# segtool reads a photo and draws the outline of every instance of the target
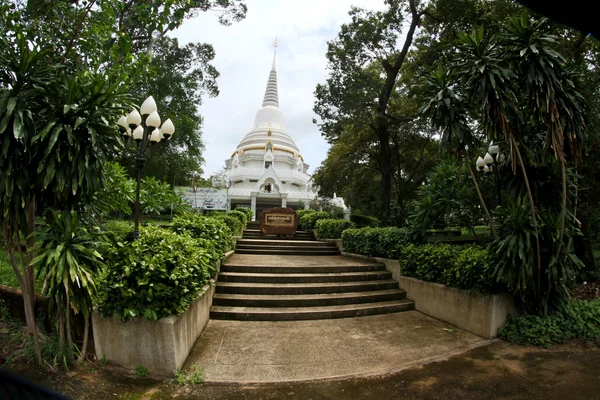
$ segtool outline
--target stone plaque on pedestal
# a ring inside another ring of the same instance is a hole
[[[273,208],[262,211],[260,215],[260,222],[261,232],[265,234],[295,235],[298,222],[298,217],[294,209],[288,208]]]

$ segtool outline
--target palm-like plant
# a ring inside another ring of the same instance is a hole
[[[86,354],[89,332],[89,319],[93,304],[92,300],[96,293],[95,275],[103,266],[102,257],[99,250],[105,243],[102,232],[82,225],[76,212],[67,211],[60,213],[51,210],[46,217],[46,225],[34,236],[39,243],[37,255],[32,262],[33,266],[37,268],[37,276],[44,276],[43,292],[50,297],[50,312],[54,314],[58,327],[60,342],[62,349],[67,344],[66,350],[69,355],[69,361],[74,361],[72,334],[72,314],[82,314],[85,320],[84,337],[83,344],[78,361],[82,361]]]
[[[469,124],[468,105],[464,98],[457,90],[459,82],[453,74],[440,65],[426,77],[423,87],[423,93],[429,100],[424,106],[420,108],[419,112],[428,117],[431,121],[441,132],[441,148],[456,154],[460,160],[465,153],[467,157],[466,164],[477,191],[480,202],[485,214],[493,236],[497,237],[494,225],[470,162],[469,161],[468,151],[475,148],[477,141]]]

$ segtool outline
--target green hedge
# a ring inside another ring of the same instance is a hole
[[[228,215],[234,216],[234,217],[238,218],[241,223],[243,227],[245,227],[249,220],[250,220],[245,212],[238,210],[232,210],[225,213]]]
[[[380,221],[377,218],[369,216],[355,214],[351,214],[353,215],[350,215],[350,221],[352,221],[358,228],[367,227],[377,227],[380,225]]]
[[[246,217],[247,222],[251,221],[253,216],[253,213],[251,209],[247,207],[238,207],[233,210],[234,211],[240,211],[246,214],[247,218]]]
[[[389,227],[383,228],[371,228],[367,227],[358,229],[347,229],[342,233],[343,248],[345,252],[360,254],[373,257],[380,257],[397,259],[402,248],[410,243],[410,232],[404,228]]]
[[[178,315],[185,311],[199,295],[205,283],[216,274],[217,267],[221,254],[215,249],[215,242],[210,240],[194,239],[187,233],[178,234],[170,230],[158,227],[149,226],[140,228],[140,237],[133,242],[124,244],[120,243],[103,278],[100,311],[104,315],[117,314],[123,319],[139,316],[154,320],[170,315]]]
[[[457,288],[485,292],[493,291],[499,287],[495,280],[490,256],[487,250],[478,246],[463,247],[446,244],[429,244],[419,245],[411,244],[402,249],[399,256],[401,270],[403,275],[431,282],[440,283]]]
[[[527,346],[537,346],[548,347],[552,345],[575,339],[590,342],[600,340],[600,299],[594,301],[570,300],[558,314],[543,317],[525,314],[506,322],[499,330],[499,336],[512,343]]]
[[[323,219],[331,219],[333,218],[331,214],[327,212],[313,212],[311,213],[306,213],[302,215],[299,220],[302,229],[315,229],[315,226],[318,220]]]
[[[186,215],[174,217],[172,228],[176,233],[189,233],[193,238],[200,239],[204,239],[213,242],[217,252],[222,256],[234,247],[233,230],[226,224],[224,215],[212,217],[208,217],[198,214],[184,214]],[[238,219],[229,215],[229,222],[233,224],[240,224]]]
[[[317,231],[317,239],[337,239],[341,238],[344,230],[354,228],[355,226],[353,222],[342,219],[321,219],[316,222],[315,227]]]
[[[316,210],[311,209],[307,209],[307,210],[302,209],[300,210],[296,210],[296,214],[297,214],[299,219],[303,216],[312,213],[316,213]]]

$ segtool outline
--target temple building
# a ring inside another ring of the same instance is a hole
[[[230,187],[228,192],[229,210],[240,206],[251,207],[256,218],[263,209],[275,207],[307,208],[318,193],[313,190],[310,177],[307,173],[309,165],[305,163],[300,150],[292,138],[285,130],[285,123],[283,114],[279,107],[279,102],[276,67],[274,54],[272,67],[269,76],[262,106],[257,112],[252,130],[242,139],[225,164],[225,168]]]

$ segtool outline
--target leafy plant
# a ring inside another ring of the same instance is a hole
[[[232,231],[222,219],[206,217],[198,214],[190,214],[174,217],[172,228],[175,232],[180,233],[188,232],[194,238],[203,239],[212,243],[216,252],[217,252],[221,258],[224,254],[232,249],[234,245]],[[233,217],[235,221],[234,224],[238,223],[238,220]]]
[[[344,230],[342,234],[343,248],[345,252],[360,254],[373,257],[380,257],[397,259],[402,248],[412,242],[410,233],[406,228],[387,227],[385,228],[372,228],[350,229]]]
[[[318,211],[311,209],[298,209],[300,210],[296,210],[296,214],[297,214],[299,219],[303,217],[302,216],[312,213],[316,213]]]
[[[377,227],[380,225],[380,221],[375,217],[365,215],[355,214],[351,214],[350,217],[350,221],[354,223],[358,228],[367,227]]]
[[[317,238],[320,239],[326,238],[329,239],[340,239],[344,230],[353,228],[356,226],[353,222],[342,219],[319,219],[316,224],[315,227],[317,231]]]
[[[300,225],[302,226],[302,229],[315,229],[316,222],[321,219],[329,219],[333,218],[332,214],[325,212],[313,212],[311,213],[306,213],[299,218]]]
[[[150,372],[149,371],[146,367],[140,366],[136,366],[135,373],[136,371],[136,376],[141,377],[145,377],[149,376]]]
[[[175,370],[174,374],[175,378],[178,384],[182,385],[193,384],[199,384],[204,382],[204,368],[200,367],[194,365],[189,371],[183,370]]]
[[[243,211],[235,209],[234,210],[228,211],[227,214],[235,217],[239,219],[242,224],[243,227],[245,227],[247,223],[250,219],[247,213]]]
[[[97,228],[87,227],[81,224],[78,213],[69,211],[60,213],[51,210],[46,217],[46,225],[35,234],[36,239],[39,244],[36,250],[37,256],[32,260],[32,264],[37,270],[37,276],[44,276],[44,287],[42,292],[50,297],[49,306],[50,312],[54,315],[58,328],[60,344],[63,348],[67,345],[66,350],[73,362],[73,336],[72,315],[82,314],[85,320],[84,331],[84,340],[79,362],[84,360],[87,349],[89,331],[90,317],[93,304],[92,299],[96,294],[97,288],[94,275],[104,266],[99,250],[107,244],[102,232]]]
[[[203,287],[210,278],[214,277],[221,256],[210,239],[193,239],[186,231],[179,234],[163,228],[148,226],[141,229],[139,238],[131,243],[119,244],[118,252],[112,260],[103,284],[104,299],[99,309],[103,315],[117,314],[123,319],[139,316],[153,320],[172,315],[182,314],[202,291]]]
[[[233,210],[234,211],[240,211],[246,214],[247,218],[246,217],[247,222],[251,221],[252,217],[253,217],[253,213],[251,209],[247,207],[238,207]]]
[[[541,316],[525,314],[507,321],[499,330],[499,336],[512,343],[527,346],[535,346],[550,347],[554,344],[558,344],[570,340],[596,341],[600,339],[600,300],[595,300],[590,302],[581,300],[570,300],[559,312],[546,316]]]

